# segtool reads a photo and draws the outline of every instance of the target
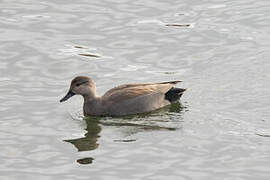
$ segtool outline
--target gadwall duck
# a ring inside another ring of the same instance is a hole
[[[179,88],[175,88],[174,85],[182,81],[175,81],[156,83],[132,84],[126,84],[115,87],[106,92],[103,96],[99,97],[96,92],[96,84],[91,78],[83,76],[78,76],[72,80],[69,91],[60,101],[61,102],[68,100],[72,96],[77,94],[83,96],[84,100],[83,111],[85,116],[89,115],[98,116],[118,116],[134,114],[149,112],[155,110],[159,109],[170,104],[178,101],[182,95],[185,89]]]

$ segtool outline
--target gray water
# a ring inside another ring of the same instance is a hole
[[[200,1],[188,0],[149,0],[145,1],[113,0],[88,1],[84,0],[70,1],[1,0],[0,5],[0,109],[1,113],[0,126],[0,180],[27,179],[67,179],[124,180],[128,179],[161,180],[168,179],[173,180],[190,179],[206,180],[213,179],[239,180],[270,179],[270,92],[270,59],[270,0],[239,0],[235,1],[217,0],[204,0]],[[184,80],[179,86],[188,89],[182,98],[180,104],[151,114],[121,118],[84,118],[82,114],[82,97],[74,97],[61,105],[58,100],[67,92],[70,80],[78,75],[85,75],[93,78],[96,82],[99,95],[119,84],[135,82],[155,82],[173,80]]]

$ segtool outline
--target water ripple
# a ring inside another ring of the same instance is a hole
[[[0,60],[1,77],[0,82],[1,117],[0,124],[0,160],[0,179],[69,179],[86,179],[90,176],[94,179],[261,179],[268,179],[269,175],[269,83],[269,2],[261,0],[217,1],[152,1],[109,0],[97,1],[56,2],[49,0],[39,2],[32,0],[18,2],[10,0],[1,2],[0,16]],[[97,123],[93,121],[85,121],[82,117],[82,98],[76,96],[66,103],[61,105],[57,102],[68,89],[70,80],[77,75],[88,75],[96,81],[99,94],[119,84],[134,82],[155,82],[171,80],[185,80],[180,86],[189,88],[182,99],[182,104],[185,108],[181,110],[176,109],[146,116],[123,118],[106,118]]]

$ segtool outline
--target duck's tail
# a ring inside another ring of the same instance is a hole
[[[179,100],[182,95],[183,95],[184,91],[186,91],[186,89],[181,88],[177,88],[173,87],[165,94],[165,99],[169,101],[171,102],[169,103],[173,103]]]

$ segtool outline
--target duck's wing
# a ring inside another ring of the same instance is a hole
[[[122,115],[127,114],[131,114],[145,112],[155,110],[171,103],[165,99],[165,94],[178,82],[174,81],[172,82],[153,83],[143,84],[132,84],[122,85],[117,87],[110,90],[106,93],[101,98],[105,106],[108,110],[110,114]]]
[[[121,85],[113,88],[107,91],[103,96],[103,98],[107,98],[113,95],[115,95],[119,93],[120,92],[127,91],[132,94],[142,94],[146,93],[147,94],[151,92],[152,91],[159,91],[165,87],[174,87],[172,86],[178,83],[183,81],[169,81],[167,82],[153,83],[127,84]],[[165,88],[166,93],[167,88]]]

